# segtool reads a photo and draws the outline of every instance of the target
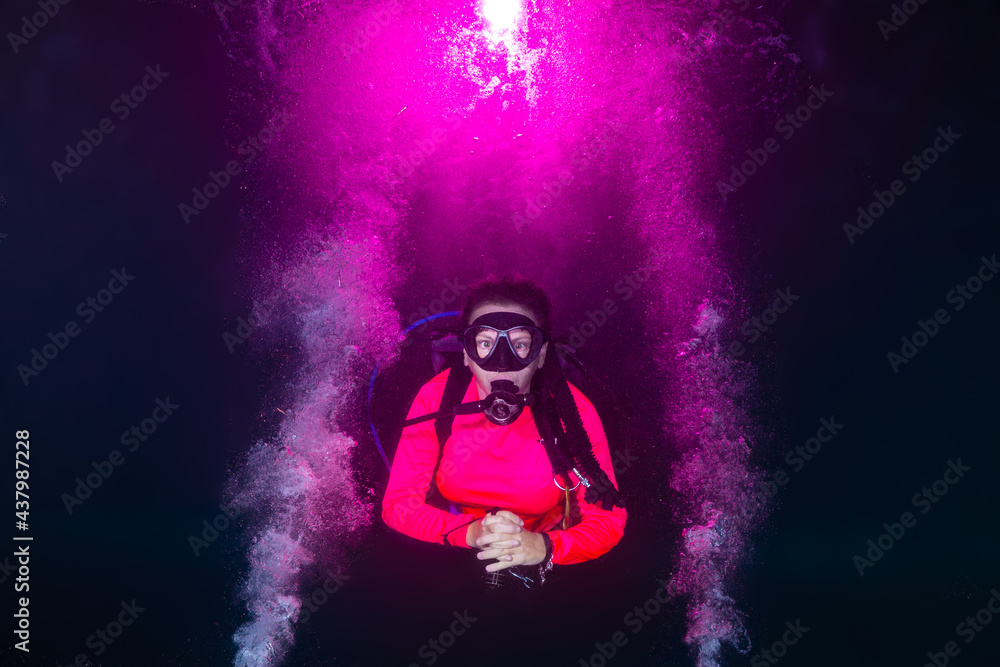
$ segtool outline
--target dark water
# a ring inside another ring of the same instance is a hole
[[[246,0],[222,16],[207,5],[70,2],[4,60],[5,145],[0,191],[0,268],[5,274],[3,422],[13,458],[17,429],[30,430],[30,531],[30,554],[30,655],[14,649],[15,574],[0,573],[8,637],[0,648],[6,664],[67,665],[79,654],[101,665],[233,664],[240,627],[275,636],[288,665],[431,664],[425,646],[466,610],[475,620],[435,664],[598,664],[619,630],[627,639],[607,664],[762,664],[764,649],[781,664],[922,665],[954,641],[950,664],[989,665],[1000,645],[991,611],[967,625],[999,586],[995,511],[997,282],[969,282],[996,252],[996,9],[988,3],[925,3],[885,40],[876,22],[893,14],[892,3],[766,5],[591,3],[569,12],[542,4],[522,46],[529,58],[511,68],[494,52],[463,61],[469,8],[428,2],[377,16],[377,5],[253,4]],[[398,330],[487,271],[524,271],[553,293],[559,331],[583,334],[582,356],[621,404],[622,449],[636,459],[618,477],[630,506],[623,542],[600,561],[565,569],[538,597],[484,596],[466,558],[390,533],[378,517],[386,472],[367,431],[363,392],[374,362],[388,362]],[[281,128],[201,212],[178,210],[231,161],[249,157],[242,142],[265,127]],[[52,165],[106,117],[116,126],[70,173]],[[861,234],[843,229],[898,181],[906,190]],[[117,449],[122,462],[79,505],[66,498]],[[652,598],[663,579],[677,595],[638,626],[626,616]],[[18,369],[51,340],[66,346],[25,383]],[[762,165],[723,199],[716,184],[754,156]],[[0,13],[0,25],[17,32],[38,6],[14,2]],[[117,620],[124,605],[139,615],[110,643],[88,638]],[[273,598],[309,617],[282,643],[281,612]],[[775,122],[810,101],[810,87],[824,88],[801,127]],[[951,129],[934,164],[903,166]],[[583,327],[609,298],[615,310],[600,327]],[[146,99],[111,104],[146,78]],[[362,53],[351,51],[358,26],[375,31]],[[218,506],[242,497],[244,512],[231,521]],[[729,7],[737,22],[697,33]],[[509,90],[494,96],[489,68],[504,74]],[[918,348],[903,347],[920,330],[934,333]],[[257,597],[239,599],[248,579]],[[59,336],[72,319],[80,333]]]

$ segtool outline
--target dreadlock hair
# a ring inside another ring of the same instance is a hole
[[[547,445],[546,449],[555,472],[567,472],[575,467],[590,481],[584,495],[587,502],[609,511],[615,506],[624,507],[617,490],[599,464],[593,452],[593,446],[585,429],[577,406],[556,354],[551,363],[547,363],[535,373],[531,385],[531,393],[536,398],[532,411],[536,415],[535,423],[543,442],[554,442],[557,437],[564,444],[563,448]]]

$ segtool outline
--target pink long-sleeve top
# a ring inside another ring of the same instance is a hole
[[[510,426],[497,426],[480,413],[456,416],[435,478],[440,493],[462,513],[456,515],[425,503],[440,451],[433,419],[403,429],[383,501],[382,518],[395,531],[421,540],[468,548],[466,541],[469,522],[484,516],[487,510],[495,506],[513,512],[524,521],[524,528],[533,532],[548,532],[552,545],[553,564],[577,564],[604,555],[621,540],[627,515],[623,507],[606,510],[585,501],[583,484],[572,491],[580,510],[580,521],[566,530],[559,529],[565,510],[565,493],[553,483],[552,467],[533,420],[530,407],[525,407],[522,415]],[[606,434],[593,405],[573,385],[569,385],[598,462],[617,489]],[[438,411],[449,371],[445,370],[420,389],[409,411],[408,419]],[[461,402],[478,401],[476,384],[473,378]]]

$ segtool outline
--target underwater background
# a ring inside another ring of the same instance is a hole
[[[8,2],[0,12],[8,49],[0,60],[4,147],[0,164],[0,268],[4,282],[2,432],[9,454],[9,547],[0,552],[0,587],[8,625],[3,664],[194,665],[626,664],[631,665],[989,665],[1000,648],[997,521],[997,230],[997,7],[988,2],[497,2],[80,2]],[[540,283],[555,303],[554,330],[579,352],[606,427],[629,516],[623,541],[598,561],[556,570],[537,609],[485,595],[465,556],[392,533],[380,519],[394,422],[429,376],[427,326],[404,338],[402,330],[426,317],[457,309],[473,281],[515,271]],[[459,618],[477,618],[452,644],[443,637]],[[513,607],[546,632],[527,637]],[[30,441],[28,467],[13,460],[21,439]],[[21,573],[15,552],[28,544],[31,563]]]

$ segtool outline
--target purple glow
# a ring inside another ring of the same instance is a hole
[[[264,76],[276,101],[295,118],[270,151],[259,198],[281,202],[254,210],[275,240],[264,257],[255,294],[260,343],[286,342],[297,350],[299,367],[285,388],[287,416],[273,440],[256,444],[230,492],[239,506],[259,512],[249,553],[252,568],[243,592],[253,619],[238,632],[239,665],[277,664],[293,640],[303,571],[319,559],[343,560],[371,522],[375,490],[357,483],[356,445],[347,428],[373,366],[392,363],[411,303],[395,305],[410,272],[428,289],[456,275],[468,282],[491,271],[523,273],[551,287],[561,308],[582,311],[598,307],[617,279],[645,266],[654,273],[643,293],[649,357],[662,359],[646,376],[663,378],[665,429],[675,433],[680,451],[670,476],[684,506],[664,508],[686,526],[675,553],[663,554],[664,568],[673,566],[672,592],[688,601],[688,640],[701,667],[717,665],[722,643],[747,651],[745,634],[729,587],[749,548],[748,535],[761,509],[750,495],[748,419],[731,400],[741,370],[721,354],[721,332],[738,306],[716,248],[717,210],[707,203],[725,135],[699,82],[700,68],[719,67],[735,27],[707,35],[697,27],[721,6],[718,2],[626,3],[487,2],[483,4],[392,0],[355,5],[296,0],[265,1],[245,39],[252,43],[249,69]],[[655,465],[671,458],[661,441],[642,454]],[[481,242],[486,234],[500,234],[500,251],[491,251]],[[742,50],[726,66],[742,77]],[[777,42],[760,40],[753,53],[765,53]],[[608,239],[609,249],[595,251],[594,237]],[[747,43],[769,29],[755,24]]]
[[[521,8],[520,0],[483,0],[481,7],[482,14],[485,20],[489,22],[491,29],[494,33],[500,33],[511,30],[515,27],[522,11]]]

